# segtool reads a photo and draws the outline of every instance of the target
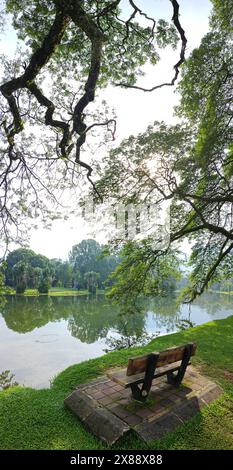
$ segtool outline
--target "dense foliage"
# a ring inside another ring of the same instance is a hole
[[[17,249],[8,254],[6,261],[5,273],[1,274],[0,283],[4,276],[6,285],[15,288],[17,293],[22,293],[27,289],[37,289],[41,293],[48,293],[49,287],[57,287],[87,289],[94,294],[97,287],[104,288],[108,277],[117,265],[118,259],[112,256],[101,256],[105,248],[93,240],[84,240],[80,243],[73,246],[69,256],[69,261],[65,261],[58,259],[49,259],[42,255],[34,253],[32,250],[24,248]]]
[[[42,255],[39,255],[28,249],[21,248],[11,252],[7,257],[6,262],[6,266],[5,277],[7,285],[15,288],[17,293],[23,293],[26,288],[37,288],[42,293],[48,292],[49,282],[49,278],[52,274],[51,265],[50,267],[49,259]]]
[[[114,272],[109,276],[113,283],[108,296],[123,307],[124,311],[128,310],[131,311],[135,298],[142,296],[151,295],[155,296],[160,295],[165,295],[176,289],[176,282],[181,278],[180,265],[180,259],[173,253],[157,258],[151,248],[149,241],[144,241],[140,243],[130,242],[126,243],[121,252],[121,260]]]
[[[59,204],[62,190],[76,188],[79,183],[83,190],[85,177],[94,186],[91,175],[90,157],[86,158],[86,154],[81,155],[81,149],[90,153],[89,143],[104,144],[115,137],[116,119],[106,103],[102,103],[95,94],[108,85],[127,87],[134,87],[138,77],[143,76],[143,65],[150,63],[155,65],[159,59],[159,49],[169,46],[175,49],[181,39],[180,57],[175,53],[175,73],[171,72],[171,81],[158,86],[173,85],[178,75],[180,66],[184,59],[186,39],[179,21],[179,3],[175,0],[171,0],[169,20],[165,18],[150,18],[145,11],[141,10],[133,0],[122,1],[94,0],[33,0],[29,2],[22,0],[5,0],[1,17],[3,23],[8,20],[12,25],[19,41],[16,56],[12,61],[4,53],[1,58],[3,67],[1,91],[0,116],[1,145],[0,150],[1,165],[0,184],[0,232],[2,240],[8,243],[16,239],[20,241],[26,235],[23,224],[27,219],[41,217],[44,223],[48,223],[48,219],[61,215]],[[97,105],[88,106],[95,100]]]
[[[179,3],[175,0],[171,0],[172,23],[162,18],[152,18],[132,0],[126,2],[122,11],[122,1],[48,0],[31,2],[6,0],[6,15],[10,13],[14,28],[21,42],[20,51],[14,62],[3,56],[3,83],[1,87],[1,131],[2,135],[0,195],[1,235],[3,240],[19,239],[22,219],[42,216],[45,223],[54,216],[49,205],[51,201],[61,204],[63,192],[74,190],[76,209],[76,190],[79,183],[83,192],[83,176],[87,176],[97,200],[104,200],[113,206],[118,203],[156,203],[163,201],[171,201],[170,243],[165,250],[156,250],[152,241],[149,255],[155,273],[161,265],[168,266],[178,248],[178,241],[188,238],[192,246],[190,285],[186,291],[186,298],[191,301],[213,282],[232,275],[233,228],[232,89],[233,64],[232,51],[233,0],[212,0],[213,8],[210,20],[209,32],[203,37],[199,47],[191,52],[189,58],[185,60],[187,38],[179,19]],[[96,161],[96,152],[92,162],[80,152],[86,149],[92,133],[98,129],[104,130],[104,135],[96,134],[98,146],[115,136],[116,119],[109,110],[106,102],[103,107],[97,99],[92,109],[88,105],[95,100],[97,91],[108,85],[118,86],[152,92],[161,87],[174,85],[182,65],[182,76],[178,86],[181,101],[176,111],[180,123],[171,127],[163,123],[155,123],[139,136],[131,136],[109,152],[103,162]],[[168,45],[175,48],[179,42],[180,50],[179,60],[174,67],[174,76],[165,82],[148,88],[138,85],[137,79],[143,75],[143,66],[148,63],[155,64],[158,60],[158,49]],[[142,273],[148,273],[148,287],[151,270],[146,268],[150,240],[144,240],[147,247],[144,255],[138,257],[138,252],[143,253],[143,242],[136,247],[133,255],[129,253],[128,261],[136,279],[134,294],[138,293]],[[118,284],[121,290],[125,278],[125,293],[129,280],[124,269],[125,258],[117,273],[116,293]],[[97,281],[97,268],[90,267],[85,282],[92,282],[93,288],[101,282],[101,275]],[[24,289],[25,265],[18,265],[14,276],[21,277],[20,290]],[[67,276],[71,277],[69,265],[63,267]],[[94,182],[91,177],[93,169],[98,180]],[[75,282],[80,283],[78,267]],[[54,214],[61,217],[61,208]]]
[[[187,238],[191,241],[192,250],[190,265],[192,269],[189,285],[185,293],[185,298],[190,301],[202,293],[210,284],[224,278],[232,277],[233,267],[232,263],[233,245],[233,198],[232,143],[233,131],[232,86],[233,69],[232,44],[233,0],[225,0],[221,2],[216,0],[212,2],[214,7],[210,21],[210,31],[202,40],[200,46],[192,52],[182,69],[182,79],[179,84],[181,100],[176,112],[181,119],[180,125],[172,126],[157,122],[150,126],[145,133],[125,140],[119,148],[112,151],[106,158],[97,187],[107,198],[110,194],[112,204],[117,204],[121,199],[124,203],[139,202],[157,204],[166,201],[171,201],[170,245],[163,251],[150,249],[150,255],[154,264],[159,263],[172,253],[172,249],[177,249],[177,242]],[[139,263],[135,256],[134,265],[135,274]]]

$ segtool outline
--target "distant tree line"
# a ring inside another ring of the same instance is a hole
[[[219,281],[212,284],[211,286],[211,290],[217,291],[224,292],[232,293],[233,291],[233,279],[232,277],[230,278],[223,279]]]
[[[27,288],[36,289],[41,293],[48,293],[49,287],[57,287],[81,289],[88,289],[89,292],[95,293],[97,288],[104,288],[108,277],[112,271],[114,271],[119,261],[117,257],[106,254],[105,247],[94,240],[89,239],[73,246],[69,254],[68,261],[64,261],[60,259],[50,259],[45,256],[36,253],[30,249],[20,248],[13,251],[7,256],[5,274],[5,284],[15,289],[17,293],[23,293]]]

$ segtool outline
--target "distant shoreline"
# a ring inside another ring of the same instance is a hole
[[[78,296],[91,295],[95,295],[104,294],[105,290],[101,289],[97,289],[97,290],[96,294],[91,294],[86,290],[82,290],[59,288],[53,288],[49,289],[48,293],[39,293],[38,290],[34,289],[26,289],[24,293],[20,294],[17,294],[12,288],[12,292],[5,294],[7,296],[11,296],[30,297],[49,296],[55,297],[55,296],[59,297],[66,296]]]

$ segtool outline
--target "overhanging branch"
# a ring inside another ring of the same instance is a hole
[[[170,0],[172,4],[173,8],[173,15],[172,20],[180,37],[181,43],[180,58],[178,62],[174,66],[175,72],[174,76],[170,82],[165,82],[154,86],[150,88],[145,88],[135,85],[131,85],[123,82],[119,83],[115,83],[115,86],[119,86],[125,88],[130,88],[140,90],[146,92],[151,92],[166,86],[173,86],[179,75],[180,66],[184,63],[185,59],[185,54],[187,42],[187,39],[185,35],[185,32],[180,23],[179,18],[179,3],[175,0]],[[141,12],[135,5],[134,2],[129,2],[134,5],[137,10]]]

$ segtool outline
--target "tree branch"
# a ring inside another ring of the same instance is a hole
[[[174,66],[175,74],[171,81],[162,83],[163,84],[156,85],[150,88],[145,88],[135,85],[131,85],[123,82],[119,83],[115,83],[115,86],[120,86],[126,88],[130,88],[140,90],[146,92],[151,92],[157,89],[162,88],[166,86],[173,86],[178,77],[179,73],[180,66],[182,65],[185,60],[185,52],[187,43],[187,39],[185,35],[185,32],[180,23],[179,18],[179,3],[175,0],[170,0],[172,4],[173,8],[173,15],[172,20],[179,34],[181,41],[180,59]],[[131,5],[135,3],[130,1]]]

